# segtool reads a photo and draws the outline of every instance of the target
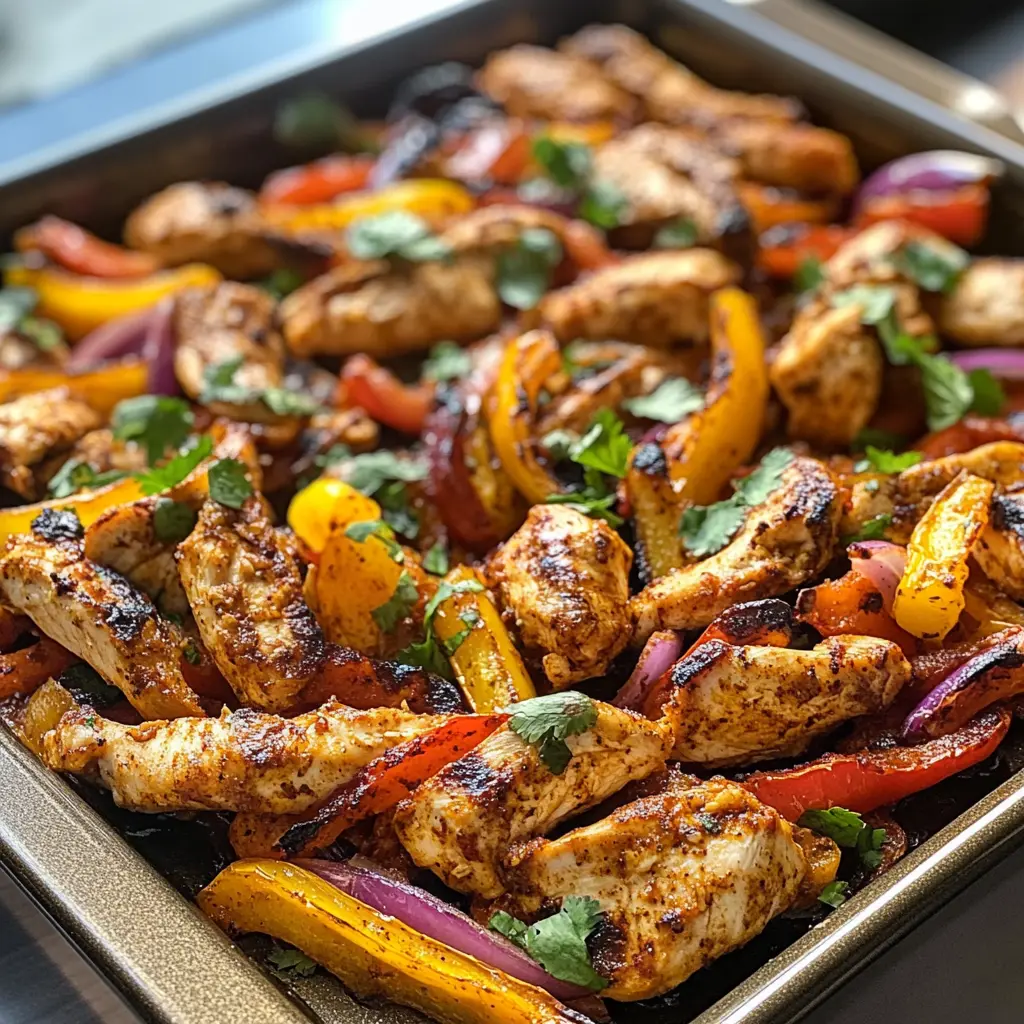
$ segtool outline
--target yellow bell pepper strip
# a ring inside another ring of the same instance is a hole
[[[108,417],[116,405],[123,400],[145,394],[148,389],[148,369],[145,362],[139,359],[128,359],[94,370],[72,373],[50,368],[28,368],[0,371],[0,402],[5,402],[14,397],[42,390],[65,387],[85,401],[104,417]]]
[[[309,551],[318,554],[324,551],[333,525],[343,529],[354,522],[380,519],[381,510],[378,504],[342,480],[329,477],[320,477],[295,494],[290,503],[287,513],[287,523]]]
[[[532,504],[544,503],[548,497],[561,491],[561,486],[538,462],[533,452],[533,429],[539,393],[549,377],[561,369],[561,357],[557,343],[551,333],[535,329],[510,342],[504,353],[494,391],[494,399],[489,410],[489,425],[492,441],[503,468],[519,492]]]
[[[54,321],[62,327],[70,341],[78,340],[108,321],[149,308],[164,298],[189,287],[210,285],[221,281],[221,274],[212,267],[202,264],[189,264],[136,279],[117,279],[82,277],[48,266],[38,268],[16,263],[4,271],[5,285],[33,288],[39,296],[37,315]]]
[[[332,203],[307,206],[267,206],[264,211],[267,220],[274,226],[289,232],[344,229],[358,220],[398,210],[416,214],[436,227],[451,218],[471,211],[477,205],[473,195],[464,187],[454,182],[441,179],[413,179],[389,185],[375,191],[346,194]]]
[[[444,1024],[569,1024],[574,1018],[547,992],[518,980],[409,927],[397,919],[378,912],[309,871],[286,862],[262,859],[237,861],[223,870],[196,898],[201,909],[219,926],[233,933],[260,932],[292,944],[337,976],[358,998],[383,997],[419,1011]]]
[[[486,592],[458,592],[439,604],[433,620],[433,630],[444,645],[453,642],[461,633],[464,637],[448,658],[468,704],[477,714],[486,714],[537,695],[532,681],[496,607]],[[468,566],[459,566],[444,577],[452,585],[471,580],[479,582],[476,572]]]
[[[894,618],[901,627],[920,639],[943,640],[956,624],[965,605],[964,588],[968,578],[968,559],[989,518],[989,507],[994,488],[990,481],[962,472],[944,488],[915,527],[908,545],[906,567],[897,589],[893,607]]]

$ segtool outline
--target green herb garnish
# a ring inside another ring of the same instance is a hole
[[[969,264],[970,258],[965,251],[952,245],[940,251],[921,241],[911,239],[893,257],[893,263],[900,271],[926,291],[948,294],[955,286],[960,276]]]
[[[886,837],[886,830],[882,828],[873,828],[864,821],[860,814],[841,807],[834,807],[827,809],[813,809],[805,811],[798,820],[798,824],[830,838],[841,848],[856,849],[863,865],[870,870],[876,869],[882,861],[881,849]]]
[[[471,625],[445,642],[440,642],[434,629],[435,614],[440,605],[455,594],[482,592],[484,588],[477,580],[467,579],[453,584],[443,580],[424,607],[424,639],[405,648],[396,655],[396,659],[403,663],[422,667],[446,678],[451,678],[451,669],[447,657],[454,653],[470,631]]]
[[[893,516],[889,513],[881,513],[866,521],[856,533],[842,539],[844,546],[861,541],[884,539],[888,528],[892,524]]]
[[[143,494],[148,496],[170,489],[183,481],[206,458],[210,456],[213,450],[213,442],[210,435],[203,435],[193,441],[190,446],[181,449],[175,456],[162,466],[154,467],[137,476]]]
[[[154,532],[157,539],[165,543],[177,543],[185,539],[192,531],[198,518],[195,511],[189,504],[174,501],[168,498],[159,498],[156,502],[153,515]]]
[[[308,977],[315,973],[318,967],[317,963],[297,949],[293,948],[276,947],[267,956],[267,960],[275,970],[284,974],[302,977]]]
[[[603,409],[598,412],[587,431],[570,449],[569,456],[573,462],[617,478],[626,476],[632,443],[626,434],[622,423],[611,409]]]
[[[574,691],[563,691],[525,700],[512,707],[509,726],[521,739],[537,748],[540,758],[553,774],[561,776],[572,757],[571,749],[565,741],[568,736],[584,733],[597,722],[597,708],[590,696]]]
[[[120,689],[107,683],[97,671],[84,661],[69,665],[58,677],[58,683],[72,693],[78,703],[86,704],[98,708],[105,708],[122,700],[124,696]]]
[[[684,217],[663,226],[656,233],[653,242],[654,247],[660,249],[689,249],[697,243],[698,233],[696,225],[692,219]]]
[[[95,489],[117,481],[126,477],[126,472],[114,469],[99,473],[89,463],[74,459],[69,459],[61,466],[48,483],[48,493],[55,498],[67,497],[85,488]]]
[[[516,309],[525,310],[534,308],[549,288],[553,270],[561,262],[563,251],[561,243],[555,234],[546,228],[530,228],[523,230],[515,246],[500,253],[497,264],[497,288],[502,301]]]
[[[649,395],[624,400],[622,404],[624,408],[635,416],[667,423],[677,423],[690,413],[703,408],[705,403],[703,393],[685,378],[671,378],[664,381]]]
[[[423,378],[439,382],[458,379],[464,377],[471,371],[473,363],[471,355],[466,349],[451,341],[442,341],[433,346],[423,364],[421,373]]]
[[[576,192],[579,198],[578,215],[598,227],[608,229],[619,226],[628,203],[620,188],[610,182],[593,179],[593,162],[590,147],[580,142],[562,142],[542,135],[534,140],[532,148],[533,157],[553,182],[562,188]]]
[[[811,255],[804,258],[799,265],[793,279],[793,285],[798,292],[805,294],[817,291],[825,280],[825,271],[823,262],[816,256]]]
[[[849,887],[847,882],[843,881],[835,880],[824,887],[818,897],[819,901],[833,908],[837,908],[843,904],[847,898],[845,894]]]
[[[194,423],[194,417],[187,402],[181,399],[167,396],[144,395],[121,401],[113,410],[111,421],[114,437],[119,440],[137,443],[144,447],[149,465],[153,465],[164,457],[169,449],[179,449],[190,436]]]
[[[577,212],[579,217],[597,227],[608,231],[620,225],[629,206],[628,199],[619,187],[608,181],[598,179],[591,182],[580,198]]]
[[[423,558],[423,565],[426,571],[434,575],[444,576],[449,570],[449,556],[445,544],[441,541],[437,541],[426,553]]]
[[[234,378],[244,361],[243,356],[235,356],[221,362],[207,366],[203,375],[203,388],[199,398],[202,404],[220,403],[232,405],[246,405],[261,402],[274,414],[285,416],[311,416],[321,409],[321,404],[310,396],[278,387],[256,388],[235,383]]]
[[[398,258],[412,262],[430,262],[450,259],[452,252],[451,247],[434,233],[430,226],[423,218],[404,210],[395,210],[356,220],[348,229],[345,236],[347,248],[350,254],[358,259]]]
[[[395,590],[390,598],[383,604],[372,610],[371,614],[378,627],[385,633],[392,633],[400,621],[408,616],[419,598],[419,593],[415,580],[407,571],[403,570],[397,582]]]
[[[302,274],[291,268],[281,267],[276,269],[269,275],[257,284],[275,299],[280,300],[299,288],[306,282]]]
[[[371,537],[376,537],[385,547],[390,558],[397,564],[402,564],[405,560],[405,554],[401,546],[396,542],[394,530],[389,524],[381,520],[353,522],[345,529],[345,536],[359,543],[364,543]]]
[[[214,501],[234,509],[241,509],[246,501],[254,492],[247,475],[248,470],[245,464],[236,459],[220,459],[211,466],[208,473],[209,494]]]
[[[919,463],[922,458],[922,453],[912,450],[897,454],[890,450],[868,444],[865,448],[865,458],[857,462],[854,467],[856,472],[863,472],[872,471],[889,474],[898,473]]]

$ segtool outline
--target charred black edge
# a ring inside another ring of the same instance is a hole
[[[714,620],[714,624],[728,633],[731,643],[741,646],[754,642],[763,630],[767,628],[791,634],[794,624],[794,609],[781,599],[769,598],[736,605],[722,613]]]

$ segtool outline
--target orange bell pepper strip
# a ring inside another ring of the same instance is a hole
[[[506,348],[494,390],[494,400],[489,411],[489,427],[494,448],[505,471],[518,491],[532,504],[544,503],[548,497],[561,491],[561,486],[539,463],[534,453],[532,435],[539,393],[550,376],[562,369],[559,347],[551,334],[545,331],[535,330],[516,338]]]
[[[870,198],[861,205],[856,218],[856,227],[865,228],[882,221],[897,220],[908,221],[926,228],[959,245],[970,247],[976,245],[984,236],[988,219],[990,191],[986,185],[970,184],[960,188],[940,192],[915,190],[902,194]]]
[[[443,1024],[568,1024],[577,1019],[545,991],[520,981],[368,907],[307,870],[285,862],[261,859],[237,861],[226,868],[196,897],[200,908],[218,925],[231,933],[260,932],[290,943],[332,972],[359,998],[382,997],[421,1012]]]
[[[52,639],[44,637],[31,646],[12,653],[0,655],[0,700],[16,695],[32,693],[48,679],[57,676],[67,668],[79,660],[76,656]]]
[[[968,578],[968,559],[989,518],[989,505],[995,486],[989,481],[966,473],[962,473],[945,487],[915,527],[908,545],[906,567],[897,589],[892,613],[899,626],[917,638],[942,640],[955,626],[965,605],[964,588]]]
[[[372,419],[405,433],[417,435],[421,432],[434,402],[435,387],[428,384],[406,385],[389,370],[381,366],[367,354],[356,354],[349,358],[343,367],[338,389],[339,405],[361,407]]]
[[[317,554],[323,552],[334,522],[341,529],[352,523],[380,518],[381,510],[378,504],[342,480],[330,477],[319,477],[293,496],[287,512],[287,523],[306,548]]]
[[[275,844],[277,849],[288,857],[309,856],[327,848],[344,832],[367,817],[385,812],[410,795],[420,783],[433,776],[445,766],[468,753],[506,721],[507,715],[457,715],[430,733],[394,747],[359,771],[355,777],[328,797],[319,807],[301,816],[288,827]]]
[[[259,203],[266,205],[284,204],[305,206],[328,202],[341,194],[368,188],[375,160],[372,156],[335,154],[305,165],[287,168],[270,174],[264,182],[259,193]]]
[[[16,396],[53,388],[65,388],[85,401],[103,416],[108,417],[118,403],[126,399],[146,394],[148,389],[148,367],[141,359],[126,359],[122,361],[84,372],[70,373],[57,369],[31,367],[0,372],[0,401],[7,401]]]
[[[416,214],[436,227],[452,217],[470,212],[476,205],[474,198],[467,189],[458,183],[441,179],[411,179],[392,184],[371,192],[358,192],[343,196],[332,203],[303,206],[276,205],[264,207],[265,217],[274,226],[290,232],[317,230],[342,230],[358,220],[401,209]]]
[[[537,695],[531,678],[494,603],[485,591],[457,593],[439,604],[433,620],[433,631],[442,642],[451,641],[461,633],[470,630],[448,658],[464,695],[471,708],[479,714],[485,714]],[[461,566],[448,573],[446,580],[453,584],[478,579],[476,573],[469,567]]]
[[[855,236],[859,229],[831,224],[784,224],[771,229],[760,237],[756,262],[758,267],[771,277],[786,280],[792,279],[805,261],[812,259],[825,262],[833,256],[843,244]]]
[[[20,252],[39,251],[50,260],[72,273],[101,278],[137,278],[156,273],[160,269],[161,263],[152,254],[131,250],[102,240],[75,224],[54,216],[45,216],[40,221],[16,232],[14,239],[15,249]]]
[[[827,224],[835,220],[839,209],[838,200],[834,197],[823,199],[809,199],[787,190],[747,181],[737,183],[740,200],[750,216],[754,230],[758,235],[782,224]]]
[[[74,275],[52,267],[35,268],[17,264],[5,269],[4,278],[6,285],[29,287],[37,292],[39,299],[37,315],[54,321],[61,326],[70,340],[78,340],[96,328],[113,319],[149,308],[164,298],[187,288],[211,285],[222,280],[219,272],[205,264],[190,264],[131,280],[115,280]]]
[[[998,748],[1010,727],[1011,713],[1004,708],[984,713],[957,731],[913,747],[898,747],[847,754],[828,754],[803,766],[777,771],[757,771],[739,784],[791,821],[795,821],[807,810],[840,806],[862,814],[896,802],[912,794],[931,787],[951,776],[985,760]]]

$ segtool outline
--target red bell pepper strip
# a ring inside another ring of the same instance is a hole
[[[32,693],[48,679],[57,676],[80,659],[52,639],[44,637],[33,645],[12,653],[0,655],[0,700],[16,695]]]
[[[102,278],[131,278],[148,276],[160,269],[160,263],[152,254],[130,250],[102,240],[69,221],[52,216],[46,216],[36,223],[20,230],[15,235],[15,248],[20,252],[38,251],[65,269],[78,274]]]
[[[869,198],[862,203],[856,218],[856,226],[861,229],[886,220],[905,220],[922,226],[960,245],[973,246],[983,237],[987,224],[990,194],[987,185],[970,184],[957,189],[942,191],[913,190],[907,193]]]
[[[1024,427],[1008,419],[976,416],[968,416],[957,423],[943,430],[929,434],[913,446],[921,452],[923,460],[928,461],[951,455],[964,453],[982,445],[1002,441],[1024,441]]]
[[[260,191],[259,199],[264,204],[311,205],[327,202],[341,194],[368,188],[370,177],[375,161],[373,157],[365,155],[332,155],[306,165],[287,168],[273,173],[267,177]]]
[[[349,359],[342,370],[339,387],[339,404],[361,407],[372,419],[405,433],[419,434],[433,405],[435,387],[426,384],[406,385],[391,372],[364,354],[356,354]]]
[[[331,845],[342,833],[365,818],[384,812],[412,793],[420,783],[434,775],[446,765],[464,756],[490,735],[509,718],[506,714],[456,716],[430,733],[392,748],[366,766],[351,780],[337,790],[318,807],[294,822],[276,842],[275,848],[290,856],[308,856]]]
[[[824,262],[831,258],[842,245],[858,234],[858,229],[838,225],[800,224],[785,224],[771,229],[760,236],[757,263],[760,268],[771,277],[788,280],[794,277],[804,262],[812,258]]]
[[[931,787],[949,777],[985,760],[996,750],[1008,731],[1012,717],[1008,710],[1000,708],[985,712],[957,731],[913,747],[901,747],[850,754],[829,754],[799,767],[777,771],[758,771],[739,783],[791,821],[796,821],[807,810],[839,806],[861,813],[894,803],[912,794]]]

